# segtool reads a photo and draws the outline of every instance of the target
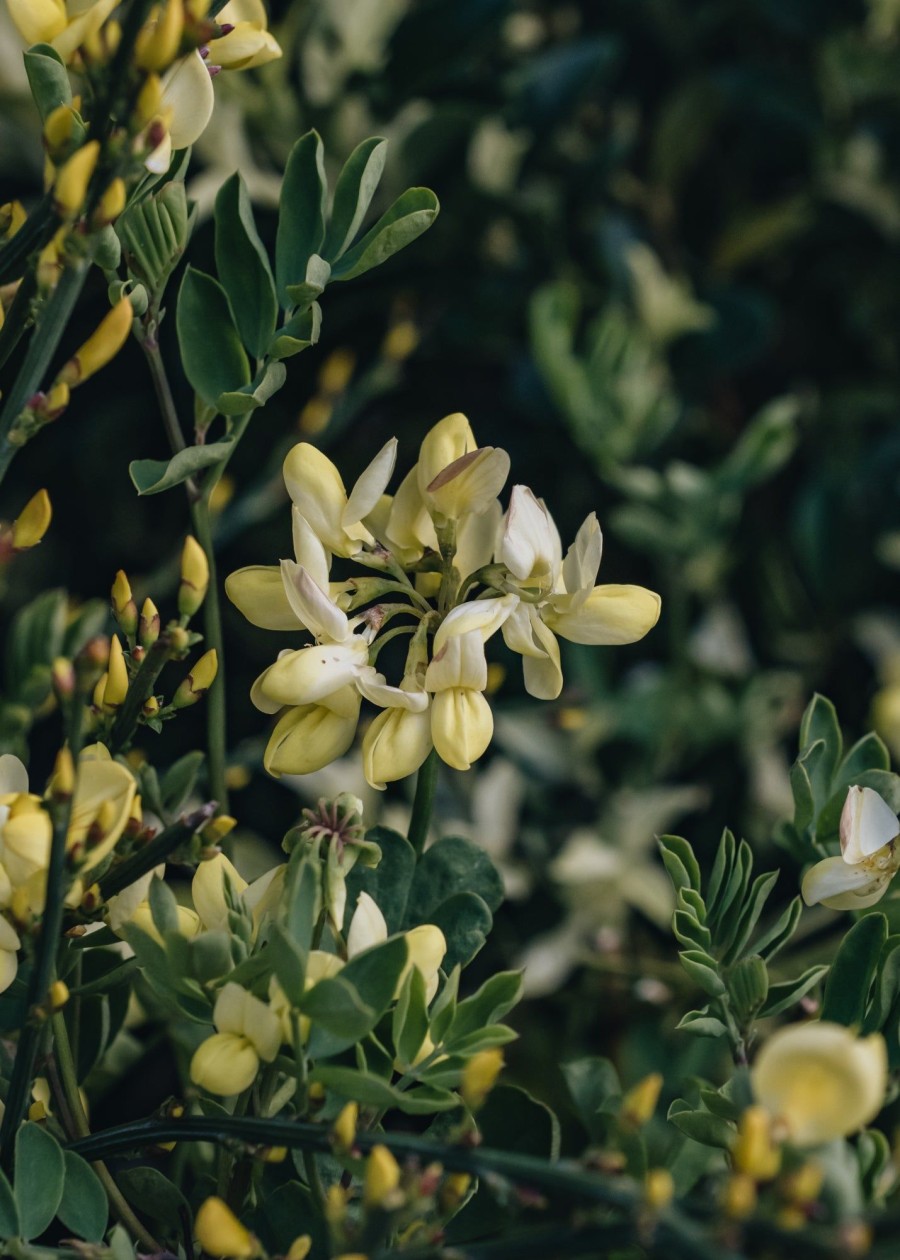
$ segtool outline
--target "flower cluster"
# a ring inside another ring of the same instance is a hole
[[[634,585],[595,585],[603,542],[595,514],[585,520],[564,557],[557,529],[544,503],[525,486],[514,486],[505,514],[498,498],[509,473],[510,457],[500,448],[479,447],[466,417],[452,413],[432,428],[421,445],[418,461],[392,495],[386,493],[396,460],[396,439],[387,443],[348,492],[335,465],[311,444],[298,443],[285,458],[284,478],[292,503],[294,557],[276,566],[250,566],[231,574],[225,591],[250,622],[263,628],[312,634],[312,645],[287,650],[256,680],[250,697],[260,711],[280,715],[267,746],[264,765],[272,775],[312,773],[344,754],[353,742],[364,697],[382,710],[367,728],[362,747],[366,778],[376,789],[416,772],[433,749],[450,766],[464,771],[485,752],[493,733],[493,718],[485,694],[488,678],[485,642],[499,630],[509,648],[523,656],[525,687],[535,698],[555,699],[563,688],[558,637],[589,645],[632,643],[645,635],[659,619],[660,599],[654,592]],[[391,684],[375,664],[384,645],[402,634],[411,636],[399,683]],[[363,566],[376,574],[333,580],[332,565],[336,558]]]

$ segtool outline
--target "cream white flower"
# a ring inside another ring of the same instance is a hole
[[[257,1074],[261,1061],[271,1062],[275,1059],[282,1040],[282,1027],[277,1014],[266,1004],[235,983],[226,983],[218,994],[213,1013],[213,1019],[217,1032],[199,1045],[191,1061],[190,1074],[193,1082],[215,1094],[229,1096],[241,1093],[251,1085]]]
[[[561,692],[563,680],[557,634],[575,643],[594,645],[618,645],[639,641],[658,621],[661,603],[657,593],[635,585],[595,585],[602,552],[602,534],[594,512],[585,519],[563,560],[555,525],[543,503],[526,487],[516,486],[513,490],[497,551],[497,559],[506,566],[515,582],[532,594],[522,600],[503,627],[504,640],[512,650],[522,655],[525,686],[529,693],[539,699],[555,699]]]
[[[437,992],[439,980],[439,970],[447,949],[446,939],[441,929],[432,924],[423,924],[407,931],[404,935],[408,948],[408,960],[398,980],[394,996],[398,997],[406,977],[414,966],[419,969],[425,983],[426,1000],[429,1004]],[[388,939],[387,925],[380,909],[369,894],[361,892],[347,934],[348,956],[352,958],[364,950],[379,944]]]
[[[887,1086],[887,1051],[884,1039],[879,1033],[860,1039],[848,1028],[831,1022],[817,1021],[781,1028],[763,1044],[751,1071],[754,1094],[776,1122],[784,1124],[790,1141],[799,1148],[818,1145],[853,1133],[874,1119],[883,1105]]]
[[[391,438],[359,477],[348,495],[339,472],[330,459],[317,448],[306,442],[295,445],[284,460],[283,473],[288,492],[298,511],[328,551],[343,557],[355,556],[365,544],[372,544],[375,540],[363,521],[377,507],[391,477],[396,459],[397,439]]]
[[[900,865],[900,852],[896,843],[900,835],[900,821],[880,795],[871,788],[854,785],[849,788],[840,821],[841,855],[824,859],[813,866],[803,878],[801,889],[804,901],[809,905],[819,903],[836,910],[861,909],[876,903],[883,896]]]
[[[287,560],[272,566],[247,566],[230,574],[225,581],[226,595],[252,624],[264,629],[287,631],[299,631],[307,628],[297,612],[296,600],[292,598],[293,574],[295,566],[303,567],[321,590],[327,590],[335,601],[339,600],[341,585],[329,583],[329,561],[323,544],[296,506],[292,510],[292,538],[296,566]]]

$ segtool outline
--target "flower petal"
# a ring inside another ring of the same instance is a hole
[[[602,555],[602,533],[595,513],[591,513],[582,524],[563,562],[563,579],[566,591],[570,593],[594,587]]]
[[[368,893],[361,892],[358,897],[356,906],[351,920],[347,938],[347,947],[348,957],[352,958],[364,950],[387,940],[388,932],[384,916],[374,900]]]
[[[577,611],[560,612],[549,606],[543,612],[544,619],[553,631],[572,642],[589,645],[620,645],[634,642],[642,638],[656,623],[660,615],[661,599],[656,593],[640,586],[626,585],[601,585],[594,588]]]
[[[347,617],[332,601],[326,591],[320,588],[306,569],[290,560],[282,560],[280,567],[286,596],[298,619],[317,637],[337,642],[344,642],[351,633]]]
[[[304,625],[295,612],[287,596],[280,566],[246,566],[230,574],[225,581],[225,591],[227,596],[251,624],[264,629],[282,631],[303,629]]]
[[[836,910],[861,909],[876,903],[885,893],[893,875],[890,870],[874,875],[860,866],[846,863],[842,857],[834,856],[816,863],[803,877],[801,891],[804,902],[808,905],[821,904]]]
[[[849,788],[840,819],[840,837],[843,860],[848,863],[855,864],[872,855],[900,836],[900,820],[878,793],[871,788],[854,785]]]
[[[481,634],[482,643],[491,637],[503,624],[519,603],[519,597],[511,593],[498,598],[475,600],[461,604],[452,609],[438,628],[434,642],[435,653],[439,652],[449,639],[477,631]]]
[[[391,438],[379,452],[356,481],[342,514],[342,525],[347,528],[360,522],[375,509],[386,489],[395,466],[398,442],[396,438]]]
[[[193,144],[204,131],[212,115],[215,102],[215,97],[211,79],[205,63],[197,52],[193,52],[174,65],[163,78],[163,110],[172,110],[168,127],[173,149],[184,149]]]

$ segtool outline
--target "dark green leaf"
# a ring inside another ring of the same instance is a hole
[[[72,91],[68,73],[61,57],[50,45],[40,43],[33,46],[24,53],[24,62],[31,92],[42,122],[45,122],[49,114],[60,105],[72,103]]]
[[[299,1005],[305,991],[306,959],[305,952],[293,937],[288,934],[280,924],[274,924],[270,927],[267,950],[274,974],[284,993],[293,1006]]]
[[[381,264],[394,254],[409,244],[430,227],[439,212],[439,201],[431,190],[424,188],[411,188],[401,195],[391,207],[356,245],[349,249],[335,265],[332,272],[332,281],[349,280]]]
[[[835,708],[832,702],[818,692],[813,697],[804,714],[801,724],[799,739],[801,755],[818,740],[824,741],[825,749],[817,764],[813,786],[817,800],[825,797],[841,757],[843,741]]]
[[[821,1019],[850,1026],[863,1023],[871,986],[888,933],[887,919],[880,913],[871,913],[859,920],[847,933],[832,963],[825,989]]]
[[[108,1221],[108,1208],[105,1190],[90,1165],[82,1157],[71,1151],[64,1151],[65,1179],[62,1199],[57,1210],[57,1215],[64,1226],[79,1238],[92,1242],[102,1242]]]
[[[761,1018],[780,1014],[794,1005],[828,973],[828,965],[817,965],[808,969],[800,976],[793,980],[770,985],[766,1001],[760,1011]]]
[[[667,1118],[674,1126],[691,1139],[707,1146],[730,1150],[736,1135],[736,1126],[720,1116],[690,1108],[682,1110],[685,1100],[676,1100],[669,1109]]]
[[[149,1166],[138,1166],[117,1172],[116,1178],[127,1199],[142,1215],[160,1223],[173,1233],[180,1233],[184,1221],[191,1222],[191,1209],[185,1197],[169,1178],[157,1169]],[[220,1108],[211,1114],[221,1114]],[[204,1099],[204,1108],[209,1103]]]
[[[493,915],[481,896],[471,892],[461,892],[450,897],[431,913],[429,921],[443,931],[447,944],[447,952],[444,959],[443,967],[451,969],[457,965],[465,968],[483,946],[493,926]]]
[[[178,934],[179,928],[178,905],[175,897],[171,890],[162,879],[154,877],[150,883],[148,898],[154,925],[161,936],[165,937],[168,932]]]
[[[129,475],[139,495],[156,494],[180,484],[204,469],[219,463],[229,455],[233,444],[229,438],[206,445],[187,447],[168,460],[142,460],[132,461],[129,466]]]
[[[278,309],[275,287],[267,254],[258,234],[248,191],[240,173],[235,173],[220,188],[215,205],[215,253],[217,270],[228,297],[235,323],[249,353],[257,359],[264,357],[276,324]]]
[[[717,964],[712,957],[699,950],[689,950],[679,952],[679,958],[685,970],[694,982],[711,996],[719,996],[725,993],[725,986],[718,972]]]
[[[802,898],[797,895],[785,909],[771,928],[766,931],[755,944],[755,952],[769,962],[790,939],[794,932],[801,916],[803,907]]]
[[[15,1170],[14,1193],[22,1237],[26,1240],[36,1239],[45,1231],[54,1218],[62,1198],[65,1178],[65,1163],[62,1149],[52,1136],[37,1124],[27,1121],[17,1131],[15,1145]]]
[[[5,1174],[0,1170],[0,1240],[7,1240],[21,1235],[18,1212],[13,1191]]]
[[[445,837],[429,848],[416,866],[412,881],[406,913],[406,927],[433,921],[432,916],[441,904],[456,893],[471,892],[481,897],[493,913],[503,901],[503,886],[499,875],[484,850],[469,840],[458,837]]]
[[[160,789],[163,806],[166,812],[177,816],[185,806],[187,799],[194,789],[198,775],[204,764],[205,754],[200,751],[194,751],[186,754],[170,766],[163,776]]]
[[[681,837],[665,835],[658,840],[664,864],[677,892],[680,888],[688,888],[699,892],[701,888],[701,877],[699,865],[689,842]]]
[[[284,384],[286,377],[286,369],[281,362],[269,362],[253,380],[241,389],[222,393],[218,398],[216,404],[218,411],[227,416],[244,414],[264,405]]]
[[[234,324],[225,291],[214,278],[189,266],[185,273],[179,290],[176,313],[176,326],[184,371],[193,389],[208,407],[217,407],[220,395],[243,389],[251,380],[250,365]]]
[[[409,948],[404,937],[397,935],[358,954],[349,961],[340,973],[342,979],[355,986],[359,993],[364,994],[367,1005],[374,1009],[378,1019],[385,1012],[392,1001],[404,968],[408,962]]]
[[[446,1036],[447,1045],[454,1044],[460,1039],[473,1031],[486,1025],[496,1023],[518,1002],[521,996],[523,981],[522,973],[518,971],[500,972],[488,979],[476,993],[458,1004],[455,1017]]]
[[[386,828],[377,827],[367,832],[366,838],[379,845],[383,856],[377,867],[363,867],[358,863],[347,878],[348,903],[348,915],[352,914],[360,892],[367,892],[379,907],[385,919],[389,933],[393,934],[403,929],[405,925],[407,904],[416,863],[414,851],[404,837]]]
[[[299,1007],[313,1022],[308,1046],[310,1055],[315,1058],[338,1053],[366,1035],[374,1026],[378,1017],[373,1008],[366,1003],[355,988],[340,976],[321,980],[305,993]]]
[[[344,166],[336,184],[331,214],[323,249],[323,256],[332,264],[347,250],[358,232],[382,176],[387,150],[387,141],[378,136],[365,140],[354,149]]]
[[[404,1071],[413,1064],[428,1031],[428,1015],[425,994],[425,983],[422,974],[414,965],[407,974],[393,1014],[392,1025],[392,1038],[397,1058]]]
[[[616,1109],[622,1095],[622,1089],[615,1067],[608,1059],[596,1057],[587,1057],[562,1065],[562,1071],[577,1114],[594,1142],[601,1140],[609,1122],[601,1118],[601,1113]]]
[[[312,254],[321,252],[325,233],[325,205],[327,193],[322,142],[317,132],[310,131],[296,141],[288,159],[281,193],[276,243],[276,275],[278,298],[284,308],[289,308],[288,286],[302,281],[306,275],[308,261]]]

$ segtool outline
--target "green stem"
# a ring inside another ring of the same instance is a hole
[[[5,284],[14,280],[21,273],[20,266],[31,252],[44,246],[51,238],[56,228],[58,221],[53,213],[51,196],[48,192],[29,215],[25,223],[10,241],[0,249],[0,284]]]
[[[7,312],[3,326],[0,330],[0,367],[2,367],[15,349],[29,324],[31,316],[31,304],[37,290],[36,275],[36,262],[33,262],[21,280],[12,303]]]
[[[147,361],[167,438],[174,455],[187,447],[177,410],[163,359],[155,337],[149,334],[138,339]],[[193,503],[199,498],[201,493],[194,477],[190,477],[184,482],[189,504]]]
[[[149,649],[136,674],[129,685],[127,694],[115,718],[110,735],[110,750],[114,755],[123,750],[131,739],[137,726],[143,706],[150,696],[161,671],[171,658],[172,639],[168,631],[164,631]]]
[[[34,333],[15,381],[7,394],[0,418],[0,479],[1,481],[20,446],[10,440],[9,434],[15,422],[42,384],[84,284],[91,264],[90,256],[79,260],[65,269],[54,292],[45,305],[40,322]]]
[[[129,886],[142,876],[167,859],[172,852],[191,837],[212,815],[212,808],[207,805],[164,829],[136,853],[110,870],[99,882],[101,895],[105,900]]]
[[[83,1106],[79,1089],[76,1070],[67,1028],[63,1014],[59,1012],[52,1016],[55,1056],[59,1071],[59,1077],[74,1132],[70,1136],[84,1138],[90,1136],[90,1128]],[[157,1255],[163,1251],[162,1247],[144,1227],[133,1212],[103,1161],[95,1161],[92,1166],[104,1188],[111,1210],[118,1220],[144,1248]]]
[[[427,758],[418,771],[414,798],[407,838],[418,858],[423,852],[430,825],[438,773],[439,760],[436,750],[432,749]]]
[[[218,579],[209,511],[209,488],[190,506],[195,535],[207,558],[209,569],[209,585],[203,607],[205,647],[215,649],[217,656],[217,675],[206,695],[207,743],[210,791],[222,812],[228,813],[228,793],[226,781],[227,742],[226,725],[225,661]]]
[[[45,903],[27,997],[28,1018],[21,1031],[12,1070],[0,1132],[0,1161],[9,1164],[15,1135],[26,1111],[38,1047],[44,1033],[44,1021],[40,1011],[46,1000],[54,975],[68,882],[66,878],[66,845],[73,800],[71,796],[52,807],[52,836],[46,883]],[[69,708],[68,737],[69,748],[76,767],[81,744],[81,730],[85,709],[82,697],[76,693]]]

